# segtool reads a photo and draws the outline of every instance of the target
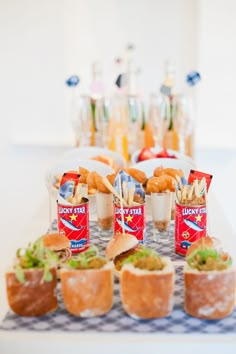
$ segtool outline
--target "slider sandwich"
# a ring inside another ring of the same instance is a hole
[[[52,234],[47,234],[43,236],[43,239],[44,247],[54,251],[57,255],[60,263],[61,261],[62,263],[66,261],[71,257],[72,253],[70,247],[70,241],[64,234],[60,233],[50,233]]]
[[[64,263],[61,269],[61,286],[63,301],[68,312],[77,317],[93,317],[103,315],[108,312],[109,312],[113,304],[113,277],[112,264],[106,258],[99,255],[97,247],[91,245],[89,249],[74,256],[71,259]]]
[[[43,246],[42,238],[31,244],[29,244],[27,248],[17,250],[16,257],[12,269],[5,273],[7,296],[9,306],[14,313],[21,316],[38,316],[45,315],[57,309],[58,303],[56,293],[57,278],[56,273],[57,257],[55,253]]]
[[[235,304],[236,275],[236,271],[232,264],[232,260],[230,256],[215,246],[215,240],[209,237],[205,237],[194,242],[190,247],[186,255],[186,263],[184,269],[184,309],[188,315],[202,319],[213,320],[221,319],[228,316],[233,312]]]
[[[130,234],[122,233],[116,233],[110,240],[107,245],[105,252],[106,256],[108,259],[113,261],[114,267],[114,274],[119,278],[122,265],[123,262],[127,257],[140,251],[142,247],[139,243],[138,239],[134,236]]]
[[[141,251],[129,256],[123,262],[120,277],[120,294],[124,311],[130,316],[137,319],[151,319],[165,317],[169,315],[173,308],[174,283],[175,275],[174,267],[171,261],[168,257],[160,257],[154,250],[143,247]]]
[[[56,253],[58,261],[57,264],[57,278],[60,279],[60,271],[61,265],[69,259],[71,258],[72,254],[70,247],[70,241],[64,234],[60,233],[50,233],[52,234],[47,234],[42,237],[43,241],[44,247]]]

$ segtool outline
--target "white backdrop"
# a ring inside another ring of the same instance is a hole
[[[145,95],[158,90],[163,77],[163,64],[166,58],[175,59],[177,72],[176,81],[177,87],[182,91],[186,73],[193,69],[199,70],[203,78],[197,89],[196,145],[200,147],[236,147],[232,125],[234,121],[234,90],[236,75],[234,64],[236,60],[235,40],[236,36],[236,2],[231,0],[71,0],[66,1],[60,0],[0,0],[0,69],[1,119],[9,126],[1,140],[1,144],[9,137],[11,142],[27,144],[73,144],[73,134],[66,116],[65,103],[65,79],[75,72],[81,77],[84,87],[88,87],[91,76],[91,65],[94,60],[102,60],[104,79],[109,88],[114,79],[114,58],[124,54],[124,48],[129,41],[136,45],[137,61],[141,69],[139,80],[140,86]]]

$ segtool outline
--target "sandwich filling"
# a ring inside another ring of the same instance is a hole
[[[130,263],[136,268],[151,271],[157,271],[161,270],[165,267],[165,263],[163,261],[162,257],[161,257],[153,250],[148,248],[142,247],[138,252],[131,254],[122,261],[121,266],[121,267],[126,264],[130,264]]]
[[[188,256],[186,260],[188,265],[192,268],[201,271],[219,271],[227,269],[231,264],[232,266],[232,259],[228,257],[228,259],[225,255],[225,253],[216,250],[211,248],[206,248],[204,249],[198,249],[194,251]]]
[[[70,249],[71,248],[65,248],[67,249],[63,249],[61,250],[55,251],[57,255],[60,262],[65,262],[70,258],[72,253]]]
[[[105,266],[108,262],[108,260],[104,257],[100,256],[99,253],[98,249],[95,245],[91,245],[86,251],[82,252],[79,254],[70,259],[65,263],[65,267],[67,268],[80,269],[99,269]]]

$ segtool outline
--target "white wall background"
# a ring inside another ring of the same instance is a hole
[[[197,2],[193,0],[118,0],[51,0],[47,1],[27,0],[2,0],[0,4],[1,8],[1,27],[5,33],[3,37],[1,75],[4,81],[3,93],[4,97],[3,115],[11,122],[9,136],[12,142],[41,142],[62,143],[74,138],[69,124],[66,120],[65,109],[64,83],[66,78],[74,73],[79,73],[85,88],[91,79],[91,65],[94,60],[101,60],[103,65],[104,79],[109,87],[114,80],[114,58],[123,55],[125,47],[128,42],[134,43],[136,47],[137,61],[141,69],[140,80],[140,86],[143,92],[148,94],[152,91],[158,91],[160,85],[163,78],[163,65],[166,58],[171,58],[176,61],[177,75],[177,85],[183,85],[185,76],[192,68],[196,68],[197,48],[196,44],[197,30]]]
[[[232,0],[199,0],[199,31],[198,54],[198,66],[204,78],[198,91],[198,126],[196,140],[199,145],[212,148],[218,147],[221,148],[236,148],[236,142],[234,130],[234,123],[236,118],[235,101],[236,71],[236,1]]]
[[[177,72],[176,82],[178,89],[183,89],[185,75],[192,69],[200,70],[203,78],[197,89],[196,145],[202,147],[236,147],[232,125],[234,121],[234,93],[236,74],[234,66],[236,61],[236,2],[231,0],[74,0],[0,0],[0,70],[1,118],[8,126],[1,141],[9,140],[16,143],[55,144],[73,143],[73,133],[66,116],[65,101],[65,78],[74,73],[79,74],[86,88],[91,78],[91,63],[98,59],[102,61],[105,81],[109,87],[114,79],[114,58],[124,54],[124,48],[129,41],[136,45],[137,60],[141,70],[139,81],[142,91],[146,94],[159,89],[163,75],[163,63],[166,58],[175,59]]]

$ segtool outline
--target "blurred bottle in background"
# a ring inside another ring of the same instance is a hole
[[[78,113],[78,102],[80,93],[79,91],[79,87],[80,79],[78,75],[71,75],[66,81],[66,111],[67,116],[70,121],[71,122],[76,119],[76,117]]]
[[[166,149],[172,149],[177,151],[179,147],[178,139],[178,135],[175,130],[173,124],[173,118],[172,114],[173,112],[172,107],[173,109],[172,102],[173,98],[176,93],[175,90],[175,65],[173,61],[166,61],[164,67],[164,79],[162,84],[160,88],[160,93],[165,96],[169,96],[170,108],[169,107],[170,115],[170,119],[168,128],[165,133],[163,139],[163,148]]]
[[[76,106],[76,114],[73,115],[71,121],[73,129],[75,136],[75,143],[76,147],[84,147],[89,146],[91,142],[92,132],[93,123],[90,98],[88,95],[79,95]]]
[[[142,126],[143,112],[143,106],[142,101],[139,94],[138,85],[138,69],[134,59],[130,59],[127,65],[127,89],[126,93],[128,109],[128,131],[129,159],[134,152],[138,149],[142,147],[143,143]]]
[[[140,145],[142,122],[142,101],[141,101],[138,89],[138,70],[134,56],[134,46],[130,44],[126,48],[124,59],[122,59],[122,65],[119,66],[120,72],[119,71],[115,81],[116,88],[110,98],[110,103],[108,129],[109,142],[108,147],[111,149],[121,153],[128,163],[131,156],[137,149],[141,147]]]
[[[185,95],[185,93],[180,94],[176,92],[175,85],[175,65],[173,61],[165,61],[165,71],[163,83],[160,89],[161,94],[169,97],[170,106],[169,110],[170,114],[170,119],[168,128],[164,134],[163,143],[163,149],[170,149],[178,151],[191,157],[193,157],[194,153],[194,141],[193,116],[193,108],[190,101],[191,101],[190,97]],[[186,129],[184,129],[183,123],[185,121]]]
[[[127,162],[129,158],[128,147],[128,109],[127,100],[124,94],[120,92],[116,92],[110,97],[109,104],[109,116],[107,128],[107,135],[108,139],[107,144],[109,149],[115,151],[119,153],[124,157]]]

